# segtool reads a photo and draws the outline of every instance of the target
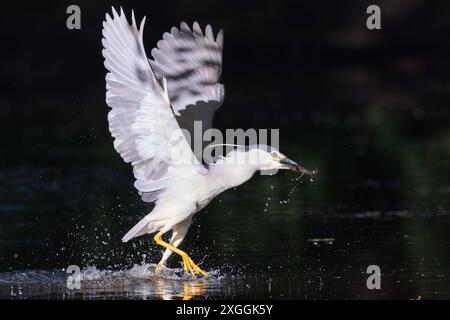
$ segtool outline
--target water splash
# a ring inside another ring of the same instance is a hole
[[[303,173],[296,178],[291,179],[292,182],[295,182],[293,186],[290,191],[289,190],[288,196],[286,200],[282,200],[281,199],[280,204],[289,204],[293,195],[297,188],[297,182],[298,182],[302,183],[301,179],[304,175]]]
[[[108,298],[119,297],[123,298],[166,299],[188,299],[198,296],[207,296],[220,290],[221,281],[229,276],[217,270],[208,270],[209,278],[196,278],[184,272],[183,268],[163,268],[159,274],[155,272],[156,265],[144,263],[125,270],[99,269],[94,266],[85,266],[80,273],[80,281],[81,289],[73,290],[68,289],[67,284],[68,274],[63,269],[48,270],[36,270],[16,271],[0,273],[0,296],[16,299],[35,297],[36,298],[76,299],[83,298]]]

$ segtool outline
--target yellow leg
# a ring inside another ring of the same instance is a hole
[[[175,253],[179,254],[182,258],[183,259],[184,271],[187,272],[189,271],[194,276],[197,274],[201,274],[206,277],[208,276],[206,272],[200,269],[192,260],[188,255],[187,253],[163,241],[161,237],[162,237],[163,232],[159,232],[154,236],[154,240],[157,244],[169,249]],[[161,266],[162,265],[158,264],[156,271],[160,270]]]

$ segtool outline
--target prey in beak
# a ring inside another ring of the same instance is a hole
[[[284,167],[284,169],[287,169],[293,171],[299,172],[305,175],[312,176],[314,176],[318,174],[318,170],[316,169],[314,169],[310,170],[300,165],[286,157],[284,158],[283,158],[279,161]]]

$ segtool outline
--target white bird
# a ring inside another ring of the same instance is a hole
[[[145,202],[155,202],[153,210],[135,225],[123,238],[124,242],[141,235],[155,233],[154,241],[166,249],[156,269],[160,271],[173,251],[182,257],[185,272],[207,276],[206,272],[200,269],[185,252],[178,249],[186,234],[191,223],[193,215],[202,209],[216,196],[222,192],[245,182],[258,170],[289,169],[313,176],[318,171],[303,168],[270,146],[258,145],[238,147],[220,159],[208,165],[204,165],[194,155],[180,127],[190,127],[193,118],[202,120],[204,128],[211,127],[214,112],[222,104],[224,97],[224,86],[219,83],[222,62],[223,32],[219,31],[215,38],[211,26],[207,25],[204,33],[196,21],[191,30],[186,23],[182,22],[179,29],[173,27],[170,33],[164,33],[163,38],[151,52],[154,60],[148,60],[143,45],[143,31],[145,16],[138,29],[133,12],[131,26],[121,8],[119,15],[113,7],[111,16],[107,13],[103,26],[103,48],[104,64],[108,71],[106,78],[106,102],[111,109],[108,114],[109,128],[114,140],[115,149],[127,163],[131,163],[136,180],[134,185]],[[165,242],[161,236],[172,230],[170,242]],[[248,161],[249,156],[257,161]]]

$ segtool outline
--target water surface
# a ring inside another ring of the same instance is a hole
[[[152,269],[163,251],[152,242],[152,236],[144,236],[124,244],[119,239],[151,208],[143,203],[132,188],[132,178],[129,168],[118,159],[106,161],[104,165],[76,164],[61,166],[13,166],[1,172],[0,233],[0,297],[8,299],[210,299],[228,298],[317,299],[435,299],[450,298],[449,180],[445,179],[445,157],[440,153],[446,142],[436,145],[403,142],[402,147],[378,146],[367,138],[358,138],[350,141],[317,131],[313,136],[327,136],[326,148],[307,141],[303,144],[288,142],[282,151],[306,166],[316,167],[321,171],[314,181],[286,172],[270,177],[257,175],[245,185],[222,194],[197,216],[182,246],[201,267],[211,274],[208,279],[194,279],[181,271],[181,260],[175,256],[171,257],[167,272],[156,276]],[[67,275],[64,270],[70,265],[78,265],[82,270],[81,290],[70,290],[66,288]],[[368,265],[378,265],[381,270],[381,290],[369,290],[366,286]]]

